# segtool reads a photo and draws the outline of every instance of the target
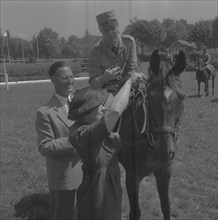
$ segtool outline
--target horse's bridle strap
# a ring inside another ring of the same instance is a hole
[[[176,129],[171,127],[165,126],[160,126],[155,129],[155,133],[168,133],[175,134],[176,133]]]

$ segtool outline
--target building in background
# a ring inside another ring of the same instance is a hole
[[[193,50],[197,50],[197,49],[196,45],[192,42],[193,43],[190,43],[184,40],[177,40],[177,41],[170,45],[168,49],[169,49],[170,53],[174,55],[174,54],[178,54],[180,50],[184,51],[187,55],[188,54]]]

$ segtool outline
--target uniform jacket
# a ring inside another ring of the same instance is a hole
[[[104,84],[101,79],[101,76],[104,74],[105,70],[113,66],[117,66],[117,65],[124,69],[122,73],[122,77],[121,81],[125,81],[129,76],[130,72],[138,72],[139,70],[137,62],[136,45],[134,38],[128,35],[125,35],[121,34],[119,38],[118,45],[118,53],[117,55],[113,52],[112,51],[105,42],[103,38],[95,45],[90,54],[89,59],[89,75],[90,79],[89,82],[92,87],[96,89],[103,88],[107,88],[111,82],[107,83],[109,84]]]
[[[77,188],[81,182],[82,176],[81,163],[80,159],[73,146],[69,143],[68,139],[69,127],[74,123],[67,119],[67,112],[64,105],[63,107],[55,95],[54,94],[50,101],[45,105],[39,108],[36,114],[36,119],[35,123],[37,134],[37,139],[38,149],[41,155],[46,157],[47,174],[48,182],[48,186],[50,190],[71,190]]]
[[[202,56],[202,60],[204,65],[205,65],[209,64],[211,59],[209,53],[204,53],[206,54]]]

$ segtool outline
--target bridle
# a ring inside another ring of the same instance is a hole
[[[147,124],[146,133],[149,144],[154,150],[156,153],[156,143],[155,136],[158,134],[162,133],[171,134],[173,137],[173,141],[174,143],[177,141],[179,128],[181,123],[181,118],[183,114],[184,110],[184,106],[182,103],[179,113],[180,113],[177,117],[177,119],[175,123],[175,127],[165,126],[160,126],[156,127],[153,119],[151,116],[150,112],[148,96],[147,97],[146,101],[147,115]],[[154,164],[152,169],[153,171],[154,172],[160,169],[164,169],[170,167],[170,166],[172,163],[175,156],[175,152],[173,151],[172,151],[169,159],[168,159],[164,161],[161,161],[158,159],[155,165]],[[149,83],[147,88],[147,92],[149,91],[149,87],[153,85],[152,84],[156,83],[158,81],[155,79]]]
[[[156,144],[155,136],[160,133],[167,133],[172,135],[173,137],[173,141],[176,142],[178,137],[178,133],[181,122],[181,116],[183,115],[184,107],[182,104],[182,109],[179,111],[181,115],[178,115],[177,120],[175,124],[175,127],[165,126],[160,126],[156,127],[154,122],[149,111],[149,106],[148,95],[149,89],[152,85],[158,81],[157,79],[154,79],[149,82],[139,84],[136,88],[132,88],[130,98],[130,104],[132,109],[133,125],[133,140],[129,143],[132,147],[136,147],[137,143],[144,144],[149,143],[149,145],[154,153],[157,151],[155,142]],[[136,120],[134,116],[137,111],[138,106],[140,106],[141,104],[145,113],[145,117],[143,126],[141,130],[139,128]],[[163,162],[157,161],[157,162],[153,167],[153,171],[160,169],[158,168],[168,167],[170,166],[172,162],[175,155],[174,151],[169,159],[169,160]],[[116,132],[119,133],[121,127],[122,119],[122,115],[118,123],[117,127]],[[143,137],[139,140],[136,140],[135,136],[136,132],[140,133],[141,137]],[[136,103],[140,97],[140,102],[136,104]]]
[[[149,87],[154,83],[158,81],[155,79],[148,83],[140,83],[138,86],[131,89],[130,100],[130,105],[131,105],[135,108],[136,104],[135,103],[137,99],[141,96],[143,97],[142,100],[138,106],[142,104],[143,106],[144,111],[148,111],[145,113],[146,117],[144,123],[145,124],[146,122],[146,128],[144,124],[143,127],[140,132],[140,130],[135,120],[134,114],[133,117],[134,122],[135,121],[134,126],[142,135],[146,135],[149,143],[152,148],[155,144],[154,135],[160,133],[168,133],[173,135],[174,137],[174,141],[178,140],[177,139],[181,120],[181,115],[183,115],[184,108],[183,107],[181,113],[179,116],[176,122],[176,123],[175,127],[163,126],[155,127],[154,121],[153,120],[150,116],[149,110],[149,106],[148,95],[147,95]],[[121,116],[118,122],[115,132],[119,134],[121,126],[122,120],[122,116]],[[137,109],[134,109],[135,110],[133,111],[137,111]]]
[[[154,137],[154,135],[160,133],[168,133],[174,136],[173,137],[174,142],[177,141],[179,128],[181,123],[181,119],[184,111],[184,107],[182,104],[180,114],[177,118],[177,120],[175,124],[175,127],[165,126],[160,126],[156,127],[154,121],[150,115],[151,115],[149,111],[149,104],[148,97],[147,95],[146,104],[146,108],[148,112],[147,117],[147,127],[146,131],[149,142],[149,143],[153,148],[155,144]],[[150,86],[158,81],[156,79],[152,81],[148,84],[147,91],[148,91]]]

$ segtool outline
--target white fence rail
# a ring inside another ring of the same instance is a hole
[[[66,58],[62,59],[58,59],[55,58],[51,59],[36,59],[35,63],[36,62],[41,63],[50,63],[60,60],[74,62],[81,64],[79,63],[88,63],[88,58],[74,58],[68,59]],[[20,59],[22,58],[13,59],[7,60],[9,59],[2,59],[1,57],[0,61],[1,63],[5,62],[6,63],[13,63],[17,64],[22,63],[29,63],[30,61],[30,59]]]
[[[5,82],[0,82],[0,85],[6,85],[7,92],[9,89],[9,85],[22,84],[27,83],[31,83],[46,82],[46,80],[41,80],[27,81],[9,82],[8,80],[8,76],[6,68],[6,63],[13,64],[29,63],[27,62],[30,60],[26,59],[15,59],[17,60],[10,59],[10,62],[9,62],[5,59],[0,59],[0,62],[4,64],[4,73],[0,73],[0,76],[3,75],[5,79]],[[37,62],[40,63],[53,63],[53,62],[61,60],[75,63],[81,66],[82,70],[82,73],[87,73],[88,71],[88,65],[89,63],[88,58],[74,58],[70,59],[38,59]],[[75,82],[83,80],[84,82],[84,80],[88,81],[88,77],[80,77],[75,79]],[[87,84],[86,82],[85,84]]]
[[[1,84],[5,84],[6,86],[6,90],[9,91],[9,85],[8,78],[8,74],[6,73],[0,73],[1,76],[2,74],[5,78],[5,82]]]
[[[30,84],[44,83],[48,83],[50,82],[49,78],[48,80],[39,80],[25,81],[9,82],[8,81],[8,80],[4,82],[0,82],[0,86],[6,86],[7,91],[9,90],[9,86],[13,85]],[[74,85],[76,90],[79,89],[89,86],[89,77],[78,77],[74,79]]]
[[[82,70],[82,72],[88,72],[88,65],[89,63],[88,58],[74,58],[70,59],[37,59],[35,63],[52,63],[56,61],[62,60],[64,61],[76,63],[77,65],[81,66]],[[17,58],[19,59],[10,59],[10,61],[7,59],[0,59],[0,63],[15,64],[19,64],[32,63],[28,61],[30,60],[28,59],[23,59]]]

